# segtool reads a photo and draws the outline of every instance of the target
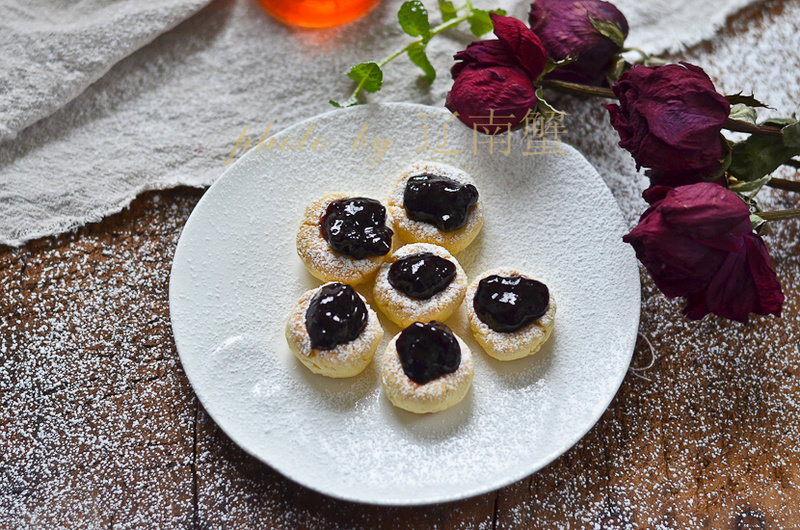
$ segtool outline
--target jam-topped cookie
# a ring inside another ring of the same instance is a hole
[[[386,209],[378,200],[362,197],[351,197],[341,194],[330,194],[314,201],[307,207],[296,240],[298,254],[311,274],[324,281],[339,281],[350,284],[366,282],[380,266],[392,248],[393,235],[391,218]]]
[[[396,407],[415,413],[428,413],[440,411],[455,405],[465,397],[473,380],[474,370],[471,353],[467,345],[444,324],[437,321],[427,323],[415,322],[396,335],[388,344],[381,363],[381,380],[387,397]]]
[[[331,282],[303,294],[291,314],[286,327],[286,338],[296,357],[313,372],[334,378],[351,377],[363,371],[372,359],[384,332],[375,313],[366,302],[351,286],[336,282]]]
[[[420,162],[412,165],[398,180],[387,202],[389,211],[394,221],[394,228],[399,238],[408,243],[430,243],[442,246],[454,255],[468,246],[480,232],[484,219],[483,205],[473,179],[466,172],[449,165],[427,162]]]
[[[500,268],[485,272],[473,282],[467,290],[466,301],[467,315],[475,338],[489,355],[500,360],[512,360],[535,354],[547,340],[553,331],[556,308],[555,299],[545,284],[530,277],[514,269]]]
[[[443,247],[425,243],[418,243],[401,247],[391,255],[381,267],[377,275],[373,293],[375,304],[393,321],[403,328],[415,321],[447,320],[458,307],[465,295],[467,287],[467,277],[457,260]]]

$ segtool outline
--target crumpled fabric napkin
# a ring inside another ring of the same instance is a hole
[[[304,30],[287,27],[267,16],[254,0],[217,0],[181,24],[130,54],[205,4],[198,0],[88,0],[77,4],[14,0],[0,8],[0,167],[0,243],[19,245],[30,239],[60,233],[119,211],[142,191],[183,185],[206,186],[221,174],[235,142],[245,127],[250,127],[245,135],[257,141],[271,125],[271,133],[293,122],[331,109],[328,99],[347,99],[353,83],[344,75],[352,64],[385,56],[407,40],[394,20],[401,0],[384,0],[362,19],[340,27],[323,30]],[[652,51],[674,49],[712,36],[728,15],[747,4],[747,0],[722,0],[713,4],[688,0],[619,0],[615,2],[628,18],[632,29],[628,42]],[[448,73],[453,54],[474,39],[464,27],[432,40],[428,54],[440,74],[431,87],[421,80],[418,68],[403,57],[386,69],[385,89],[369,99],[442,104],[451,82]],[[482,7],[501,7],[526,20],[527,2],[499,0]],[[614,153],[608,167],[618,167],[625,153]]]
[[[10,0],[0,4],[0,126],[0,141],[12,139],[20,130],[51,113],[81,93],[117,62],[198,11],[209,0],[90,0],[77,3],[51,0]]]

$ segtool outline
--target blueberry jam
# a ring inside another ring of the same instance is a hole
[[[439,377],[457,371],[461,361],[461,351],[458,342],[447,325],[437,321],[432,321],[428,323],[415,322],[401,332],[396,342],[396,347],[404,373],[412,380],[420,384],[424,384]]]
[[[546,285],[538,281],[516,275],[508,276],[491,275],[480,281],[473,302],[473,306],[478,317],[492,329],[499,332],[509,332],[514,331],[539,318],[546,313],[549,303],[549,291]]]
[[[312,349],[328,350],[357,338],[367,323],[367,310],[366,305],[351,286],[340,283],[335,283],[322,286],[312,299],[306,312],[306,327],[310,337]]]
[[[386,226],[386,209],[378,200],[361,197],[336,200],[330,203],[321,219],[321,233],[334,251],[359,259],[371,256],[378,256],[387,254],[391,249],[392,230]]]
[[[429,174],[423,174],[409,178],[404,191],[403,205],[409,219],[430,223],[443,231],[447,232],[460,229],[466,224],[471,207],[478,202],[478,192],[474,185],[460,183],[447,177]]]
[[[393,263],[389,269],[388,278],[389,282],[393,287],[411,298],[422,299],[429,299],[435,294],[445,289],[456,275],[456,265],[451,261],[428,252],[425,252],[400,259]]]

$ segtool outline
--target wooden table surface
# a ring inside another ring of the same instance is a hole
[[[467,500],[433,506],[396,508],[367,506],[330,499],[288,480],[238,449],[219,429],[200,406],[180,366],[170,330],[167,291],[171,261],[180,230],[203,191],[184,189],[144,194],[125,212],[69,235],[36,241],[18,249],[0,249],[0,528],[145,527],[186,528],[550,528],[563,527],[635,528],[800,528],[800,224],[794,220],[783,224],[767,238],[787,298],[782,319],[754,318],[746,326],[710,317],[698,322],[684,320],[679,301],[667,301],[643,275],[641,333],[628,376],[600,421],[580,442],[546,468],[504,489]],[[788,1],[761,2],[730,21],[720,38],[733,47],[742,27],[783,17]],[[715,57],[716,47],[707,43],[687,52],[701,64]],[[798,197],[779,195],[772,201],[785,207],[800,204]],[[775,88],[776,93],[798,93],[799,82]]]

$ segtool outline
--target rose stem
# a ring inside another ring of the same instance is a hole
[[[768,221],[773,220],[779,220],[800,217],[800,208],[796,208],[792,209],[778,210],[766,212],[757,212],[756,215]]]
[[[782,136],[781,129],[776,127],[755,125],[750,122],[728,118],[724,124],[723,127],[731,131],[742,132],[753,134],[758,134],[774,136]]]
[[[800,181],[795,181],[781,178],[773,177],[765,185],[778,189],[790,191],[800,192]]]
[[[617,99],[614,92],[608,88],[583,85],[583,84],[552,80],[545,79],[540,82],[543,87],[548,88],[567,93]],[[759,134],[775,136],[780,136],[782,131],[778,128],[769,126],[760,126],[744,121],[728,118],[722,126],[728,130],[753,134]]]
[[[583,84],[547,79],[545,79],[540,81],[541,86],[545,88],[551,88],[555,90],[571,94],[584,95],[616,99],[616,96],[612,90],[608,88],[584,85]]]

